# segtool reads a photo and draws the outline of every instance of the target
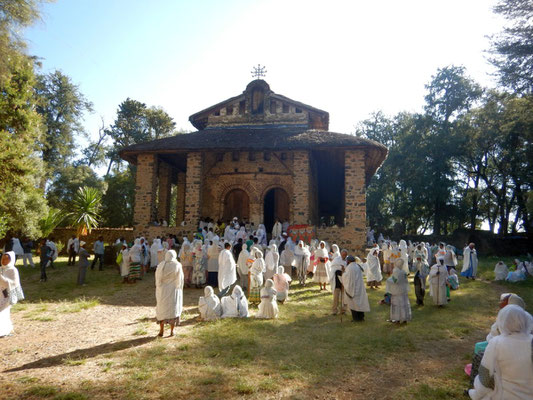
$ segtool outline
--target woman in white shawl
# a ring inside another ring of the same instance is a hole
[[[285,271],[291,276],[293,275],[293,267],[295,264],[295,259],[293,251],[290,249],[288,245],[285,245],[283,250],[280,255],[280,265],[284,266]]]
[[[185,284],[189,288],[192,282],[193,264],[193,253],[191,244],[187,241],[183,243],[178,256],[183,268]]]
[[[329,253],[326,247],[326,243],[323,241],[321,241],[318,246],[314,253],[315,257],[315,261],[317,262],[317,266],[316,271],[312,279],[319,284],[321,290],[326,290],[326,284],[329,283],[329,268],[330,264]]]
[[[126,243],[122,243],[122,249],[121,249],[119,257],[121,258],[120,266],[120,270],[121,276],[123,279],[123,283],[128,283],[128,279],[130,268],[130,262],[129,251],[128,247]]]
[[[277,273],[273,277],[274,287],[277,292],[276,296],[277,300],[283,304],[288,299],[288,295],[290,286],[291,279],[292,280],[290,276],[284,272],[284,267],[280,265],[277,269]]]
[[[477,256],[477,252],[475,248],[475,243],[471,243],[463,250],[463,267],[461,272],[461,276],[472,279],[476,279],[478,262]]]
[[[533,398],[533,362],[532,358],[533,350],[533,336],[530,332],[531,316],[517,305],[507,305],[499,311],[497,321],[502,333],[490,340],[485,350],[479,369],[479,373],[474,382],[474,389],[469,390],[470,397],[475,400],[487,399],[524,400]]]
[[[267,249],[267,252],[265,258],[266,269],[264,278],[265,280],[270,279],[276,274],[279,261],[279,254],[277,251],[277,247],[275,244],[271,244]]]
[[[262,252],[259,250],[254,248],[252,254],[255,258],[250,269],[250,282],[249,301],[252,303],[260,303],[260,289],[264,282],[263,275],[266,271],[266,267]]]
[[[202,287],[206,282],[206,272],[207,270],[205,256],[202,241],[197,239],[193,241],[192,245],[193,247],[193,270],[191,280],[191,284],[198,288]]]
[[[333,244],[331,247],[331,250],[329,254],[329,259],[331,263],[336,257],[340,256],[340,250],[337,244]]]
[[[156,319],[160,326],[160,331],[158,336],[162,337],[164,332],[164,324],[170,324],[171,329],[170,336],[173,336],[174,326],[179,324],[183,306],[183,293],[184,277],[181,264],[177,260],[177,253],[173,250],[169,250],[165,256],[165,261],[159,264],[155,274],[156,296],[157,305],[156,306]]]
[[[411,309],[408,296],[409,288],[409,284],[407,274],[403,269],[404,260],[400,258],[396,260],[392,275],[387,280],[387,290],[391,295],[390,319],[387,322],[401,323],[405,323],[411,320]]]
[[[273,319],[278,317],[279,311],[277,304],[276,297],[277,292],[274,287],[274,283],[272,279],[267,279],[265,285],[265,287],[261,289],[261,303],[259,304],[258,313],[256,314],[256,318],[267,319]]]
[[[303,241],[299,241],[298,245],[294,251],[295,264],[297,272],[299,283],[303,286],[305,286],[307,271],[310,264],[310,258],[311,254],[305,245]]]
[[[262,246],[266,246],[267,244],[267,240],[266,229],[264,224],[260,224],[256,232],[256,236],[258,239],[258,243]]]
[[[210,286],[206,286],[204,289],[204,296],[199,297],[198,309],[199,307],[200,316],[203,321],[212,321],[217,319],[221,317],[222,313],[222,309],[220,301],[218,297],[214,293],[214,289]]]
[[[364,313],[370,311],[370,307],[363,277],[363,268],[361,265],[360,260],[357,261],[353,256],[349,256],[347,259],[348,266],[342,276],[342,283],[345,295],[344,299],[347,306],[351,310],[353,322],[364,321]]]
[[[15,266],[16,256],[14,251],[9,251],[4,254],[1,259],[0,276],[0,337],[10,335],[13,331],[13,325],[11,319],[10,312],[11,306],[24,299],[24,295],[20,283],[19,274],[17,269]]]
[[[402,268],[408,273],[409,273],[408,266],[408,247],[406,241],[402,239],[402,240],[399,241],[399,246],[398,246],[401,253],[401,258],[404,259],[404,264]]]
[[[142,251],[141,242],[139,238],[134,240],[134,244],[128,253],[129,262],[129,266],[128,281],[133,284],[136,280],[141,278],[141,265],[142,257],[141,253]]]
[[[371,288],[378,288],[380,285],[383,278],[381,272],[380,262],[378,257],[379,253],[379,248],[374,246],[369,252],[367,256],[367,263],[366,261],[367,266],[366,273],[367,285]]]
[[[509,271],[507,266],[506,265],[503,261],[499,261],[495,266],[494,271],[495,277],[495,281],[505,280],[507,276]]]
[[[152,244],[150,248],[150,266],[152,269],[156,268],[159,263],[158,258],[158,251],[163,248],[162,244],[161,243],[161,239],[157,238],[155,239],[154,239]]]
[[[246,246],[244,246],[239,254],[237,262],[237,270],[239,277],[240,286],[244,290],[248,289],[249,284],[248,281],[249,264],[248,261],[250,258],[250,254],[246,248]]]
[[[223,297],[221,300],[222,312],[222,318],[246,318],[249,316],[248,309],[248,302],[240,286],[236,285],[233,289],[233,291],[231,295]]]

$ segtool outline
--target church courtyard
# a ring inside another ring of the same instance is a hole
[[[462,368],[471,361],[474,343],[484,339],[497,313],[499,294],[511,291],[517,293],[529,304],[533,304],[532,280],[516,284],[496,284],[491,281],[496,258],[481,258],[480,280],[468,281],[461,278],[461,287],[452,293],[452,302],[443,309],[435,308],[427,294],[425,307],[416,308],[412,286],[409,296],[413,309],[413,321],[404,326],[387,323],[389,307],[379,304],[385,289],[368,290],[371,310],[363,324],[353,324],[350,317],[331,316],[331,291],[321,292],[316,284],[292,285],[288,302],[280,306],[280,316],[277,320],[229,319],[208,323],[198,321],[197,301],[203,290],[185,288],[183,321],[173,337],[156,338],[158,328],[155,322],[154,274],[149,274],[135,285],[122,285],[115,269],[108,267],[103,272],[89,271],[86,287],[75,286],[77,268],[66,266],[66,258],[61,258],[55,269],[50,271],[48,284],[39,284],[39,270],[19,267],[27,300],[13,307],[14,335],[1,339],[3,351],[1,362],[0,391],[5,399],[178,399],[260,398],[265,399],[438,399],[463,398],[463,389],[469,385]],[[251,308],[252,317],[258,308]]]

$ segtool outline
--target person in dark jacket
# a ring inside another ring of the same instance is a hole
[[[47,244],[47,240],[43,239],[41,244],[40,251],[40,260],[41,276],[40,281],[42,282],[46,282],[47,280],[46,269],[48,265],[52,260],[52,255],[53,251],[52,250]]]

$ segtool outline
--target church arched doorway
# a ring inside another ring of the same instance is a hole
[[[281,222],[290,220],[290,206],[289,197],[286,191],[280,188],[273,188],[267,192],[264,198],[264,219],[263,219],[267,232],[271,232],[276,219],[279,219]]]
[[[250,212],[249,197],[245,191],[241,189],[234,189],[226,194],[224,201],[224,208],[223,217],[224,221],[230,220],[236,217],[241,221],[245,220],[248,221]]]

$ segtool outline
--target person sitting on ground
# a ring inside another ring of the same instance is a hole
[[[508,400],[519,399],[533,399],[533,336],[531,332],[531,316],[518,305],[508,305],[498,312],[497,322],[502,334],[491,339],[486,347],[479,370],[479,374],[474,380],[474,389],[469,389],[468,394],[473,400],[490,399],[504,399]]]
[[[222,318],[246,318],[249,316],[248,311],[248,302],[240,286],[236,285],[233,289],[233,291],[231,295],[223,297],[221,300],[222,310]]]
[[[288,299],[288,295],[290,286],[290,283],[292,279],[289,275],[284,272],[284,267],[280,265],[277,269],[277,273],[273,276],[274,286],[277,292],[276,296],[277,300],[283,304]]]
[[[494,281],[501,281],[506,279],[509,272],[509,270],[505,263],[503,261],[499,261],[495,266],[494,271],[495,277]]]
[[[198,308],[200,313],[200,316],[203,321],[212,321],[217,319],[222,316],[222,307],[218,296],[215,295],[214,290],[211,286],[206,286],[204,289],[204,295],[199,298]]]
[[[515,270],[513,271],[509,271],[509,272],[506,278],[506,281],[514,283],[521,281],[526,280],[527,274],[527,269],[525,265],[525,262],[521,262],[517,259],[515,259],[513,265],[515,266]]]
[[[256,314],[256,318],[265,319],[273,319],[278,317],[279,311],[276,300],[276,296],[277,292],[274,287],[274,283],[272,279],[267,279],[265,285],[261,290],[261,303],[259,304],[258,313]]]

